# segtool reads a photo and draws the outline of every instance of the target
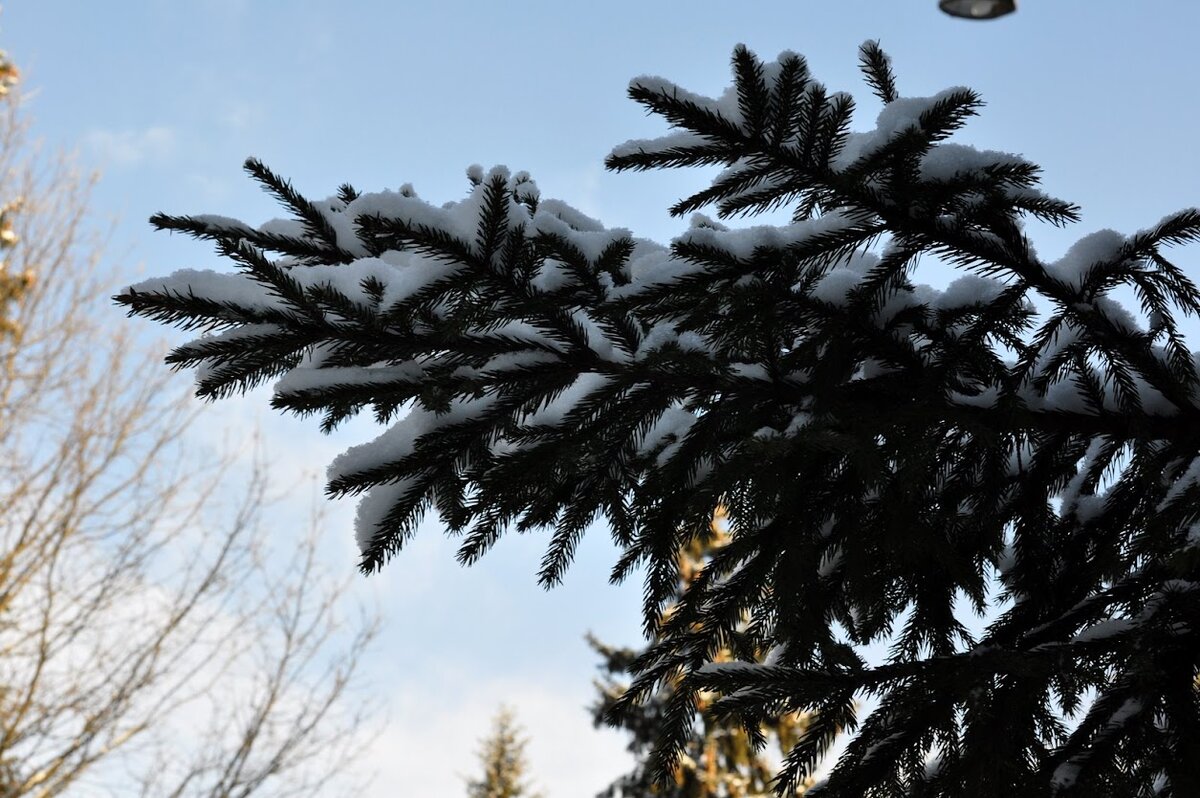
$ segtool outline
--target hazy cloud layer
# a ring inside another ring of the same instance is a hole
[[[84,148],[108,166],[127,166],[145,162],[160,162],[170,157],[176,151],[176,134],[172,128],[160,124],[142,129],[111,130],[101,129],[91,129],[82,138]]]

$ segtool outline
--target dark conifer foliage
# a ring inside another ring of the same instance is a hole
[[[1128,237],[1107,230],[1083,237],[1059,262],[1039,259],[1022,230],[1026,217],[1061,225],[1077,220],[1077,207],[1042,193],[1034,163],[945,141],[981,109],[981,98],[961,87],[926,98],[903,97],[885,54],[868,42],[860,63],[884,107],[874,131],[851,133],[852,99],[826,90],[793,52],[768,63],[737,47],[732,89],[714,101],[659,78],[636,78],[629,95],[676,129],[665,137],[617,146],[606,162],[615,171],[722,164],[712,184],[671,208],[679,216],[711,207],[725,219],[787,209],[793,224],[731,230],[702,216],[667,249],[603,227],[557,200],[542,199],[527,175],[471,170],[471,195],[439,210],[407,189],[310,202],[255,161],[247,167],[296,217],[255,228],[220,217],[154,217],[155,225],[213,240],[239,273],[182,272],[132,287],[116,298],[133,313],[207,333],[170,354],[175,367],[200,367],[199,394],[216,398],[277,377],[275,407],[323,416],[325,430],[369,406],[390,431],[340,457],[329,470],[331,495],[364,494],[356,527],[368,572],[398,552],[430,508],[461,541],[460,560],[473,563],[508,529],[549,531],[541,581],[558,582],[588,524],[603,517],[623,551],[612,578],[645,568],[645,632],[657,642],[634,664],[638,674],[613,716],[674,683],[652,769],[669,780],[693,724],[697,691],[722,693],[715,709],[739,717],[751,734],[762,718],[809,710],[816,718],[787,758],[775,788],[785,795],[815,767],[839,727],[857,730],[845,754],[813,796],[1200,796],[1200,716],[1195,678],[1200,658],[1200,412],[1195,361],[1175,318],[1200,312],[1200,293],[1164,249],[1200,239],[1200,211],[1186,209]],[[715,507],[726,505],[735,533],[665,619],[679,579],[676,552],[705,531]],[[772,664],[712,662],[745,620]],[[919,260],[941,259],[964,273],[942,292],[913,282]],[[973,636],[956,609],[991,611],[985,632]],[[885,639],[892,645],[886,663],[867,663],[861,647]],[[1144,324],[1113,300],[1114,291],[1135,296]],[[858,718],[855,695],[878,698],[878,710]]]
[[[762,798],[773,793],[774,764],[748,732],[732,719],[718,719],[710,709],[716,696],[708,692],[697,697],[698,713],[693,735],[686,743],[668,784],[657,783],[647,761],[662,730],[665,708],[671,703],[677,684],[667,684],[642,704],[626,708],[619,716],[619,728],[630,736],[627,749],[635,758],[634,768],[611,783],[597,798]],[[599,701],[592,707],[595,724],[601,726],[628,689],[628,680],[641,652],[607,645],[589,635],[589,644],[602,657]],[[693,539],[679,553],[679,595],[697,578],[712,555],[729,542],[725,509],[719,508],[712,525],[711,535]],[[759,729],[774,756],[786,755],[806,731],[810,718],[807,713],[789,713],[767,720]],[[756,650],[751,629],[743,623],[733,645],[714,654],[717,662],[737,661],[735,650],[754,662],[764,661],[769,652]],[[788,795],[799,797],[810,784],[801,784]]]

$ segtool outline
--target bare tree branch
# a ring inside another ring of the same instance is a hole
[[[371,726],[366,703],[353,695],[360,662],[377,631],[376,616],[362,611],[347,619],[345,584],[331,582],[319,566],[315,514],[307,537],[287,540],[292,556],[278,556],[259,527],[269,485],[261,458],[250,468],[188,442],[185,432],[199,420],[194,403],[151,367],[162,356],[129,339],[94,298],[106,295],[116,277],[101,270],[101,241],[85,233],[90,179],[81,177],[66,158],[45,156],[26,143],[18,98],[10,95],[0,111],[0,199],[21,197],[20,207],[2,212],[0,236],[16,240],[6,251],[4,274],[34,276],[4,298],[0,342],[0,775],[0,794],[46,798],[116,781],[120,795],[213,796],[352,794],[353,763]]]

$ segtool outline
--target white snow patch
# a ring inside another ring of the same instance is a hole
[[[1006,166],[1028,164],[1025,159],[1013,154],[991,150],[983,150],[961,144],[945,142],[933,147],[923,158],[920,167],[920,178],[927,180],[948,180],[962,173],[976,172],[992,166]]]
[[[833,161],[834,169],[845,170],[860,159],[873,153],[885,145],[898,134],[911,129],[920,129],[920,115],[938,102],[963,89],[959,87],[952,87],[944,90],[931,97],[899,98],[885,105],[878,116],[875,129],[871,131],[851,133],[843,149]]]
[[[253,310],[278,310],[283,308],[283,302],[271,289],[243,274],[237,273],[220,273],[209,270],[184,269],[177,271],[166,277],[152,278],[132,285],[128,290],[140,293],[153,293],[192,296]]]
[[[637,453],[644,456],[648,454],[667,440],[672,435],[675,442],[681,441],[698,419],[697,415],[679,405],[665,409],[662,414],[649,428],[637,443],[636,448]],[[660,464],[666,460],[660,454]]]
[[[1111,260],[1119,253],[1126,243],[1126,238],[1115,230],[1103,229],[1082,237],[1072,245],[1063,257],[1047,266],[1048,273],[1071,288],[1078,290],[1081,286],[1086,275],[1094,265]]]
[[[399,365],[387,365],[367,367],[322,367],[318,368],[301,366],[292,369],[274,384],[274,393],[278,395],[294,394],[307,391],[319,390],[339,385],[368,386],[419,382],[424,376],[424,370],[418,363],[404,363]]]
[[[934,304],[938,309],[950,309],[976,305],[987,305],[994,301],[1004,290],[1006,286],[1000,281],[976,275],[967,274],[955,279],[937,297]]]
[[[481,398],[467,398],[453,401],[448,412],[438,414],[420,407],[416,408],[372,441],[351,447],[332,461],[327,471],[328,481],[333,481],[402,461],[413,453],[418,439],[443,427],[473,419],[485,412],[495,402],[495,397],[486,396]]]
[[[572,384],[543,406],[523,419],[523,424],[527,426],[560,426],[568,416],[575,411],[582,402],[605,388],[611,380],[611,376],[592,372],[586,372],[579,375]]]
[[[396,503],[404,499],[417,483],[416,479],[410,477],[391,483],[374,486],[360,500],[356,508],[355,523],[356,542],[361,552],[366,552],[376,537],[384,531],[384,520],[387,514]]]

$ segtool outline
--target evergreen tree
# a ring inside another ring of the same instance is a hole
[[[389,431],[335,459],[328,476],[331,496],[364,494],[356,522],[364,571],[374,571],[400,550],[430,508],[461,541],[460,561],[472,564],[509,528],[549,530],[541,582],[558,583],[586,527],[602,516],[623,552],[612,578],[645,568],[644,631],[657,642],[633,665],[638,674],[613,717],[673,683],[651,772],[668,784],[692,729],[698,691],[721,693],[713,708],[755,729],[763,718],[810,710],[814,719],[784,761],[776,789],[786,795],[816,767],[840,727],[857,733],[815,796],[1200,796],[1200,702],[1194,677],[1200,664],[1200,417],[1196,360],[1175,318],[1200,312],[1200,291],[1163,251],[1200,238],[1200,210],[1182,210],[1129,237],[1108,230],[1083,237],[1057,262],[1040,259],[1022,231],[1026,216],[1061,226],[1078,220],[1078,207],[1041,192],[1038,167],[1023,158],[945,141],[982,107],[975,92],[957,87],[927,98],[901,97],[887,57],[871,42],[860,56],[868,84],[884,104],[873,131],[851,133],[852,98],[826,90],[793,52],[766,63],[738,46],[732,88],[713,100],[658,78],[636,78],[629,95],[676,128],[664,137],[619,145],[605,163],[616,171],[724,164],[712,184],[671,207],[680,216],[713,206],[722,218],[788,209],[791,224],[735,229],[701,218],[667,248],[606,228],[559,201],[541,198],[528,175],[472,168],[470,196],[437,209],[405,189],[363,196],[347,185],[327,201],[311,202],[256,160],[246,167],[296,218],[256,228],[219,217],[154,216],[154,225],[213,241],[239,273],[185,272],[140,283],[116,297],[130,312],[206,333],[168,355],[174,367],[200,367],[198,394],[217,398],[277,378],[274,407],[302,414],[322,412],[325,431],[368,406]],[[737,531],[664,619],[679,581],[677,550],[705,532],[720,503]],[[776,656],[770,664],[713,662],[747,618]],[[937,259],[966,273],[941,291],[913,282],[919,261]],[[960,608],[989,614],[982,634],[965,627]],[[866,662],[862,646],[890,641],[887,662]],[[859,718],[855,693],[877,696],[878,708]],[[1113,299],[1119,290],[1135,298],[1142,320]]]
[[[768,796],[774,768],[744,728],[712,713],[713,694],[696,695],[698,728],[685,745],[669,785],[656,785],[645,758],[661,734],[665,708],[670,705],[678,684],[666,684],[647,701],[618,715],[618,726],[630,734],[629,752],[637,758],[636,767],[609,786],[598,798],[755,798]],[[629,689],[628,679],[640,654],[628,648],[612,648],[589,635],[588,641],[605,662],[601,666],[600,699],[593,708],[595,724],[601,726]],[[690,540],[678,553],[679,579],[678,600],[699,575],[710,558],[730,541],[725,508],[717,508],[708,535]],[[759,730],[766,738],[773,738],[785,756],[808,727],[808,714],[790,713],[764,721]],[[746,660],[760,662],[768,655],[755,643],[755,630],[744,625],[731,638],[731,644],[713,656],[715,662],[739,661],[739,655]],[[805,785],[796,788],[791,794],[803,794]]]
[[[737,724],[714,716],[711,710],[714,695],[706,693],[696,696],[699,725],[686,743],[669,784],[656,784],[645,759],[662,731],[665,707],[669,706],[677,684],[667,684],[644,703],[620,714],[618,726],[632,736],[628,748],[638,761],[634,769],[614,782],[597,798],[756,798],[768,796],[774,767],[760,752],[751,735]],[[603,658],[599,701],[593,707],[595,724],[602,725],[629,688],[627,678],[641,653],[625,648],[613,648],[590,636],[589,643]],[[678,553],[679,597],[700,574],[707,561],[729,541],[724,508],[718,508],[708,536],[693,539]],[[769,738],[773,737],[783,755],[801,738],[809,720],[806,714],[790,713],[764,722],[759,731]],[[714,662],[737,661],[737,652],[753,662],[763,661],[765,653],[755,645],[753,629],[740,628],[730,646],[714,654]],[[803,787],[797,787],[792,794],[803,794]]]
[[[492,734],[485,739],[478,756],[484,774],[478,779],[469,781],[467,785],[468,798],[540,798],[527,783],[527,764],[525,756],[526,740],[516,722],[513,710],[503,706],[495,717]]]

